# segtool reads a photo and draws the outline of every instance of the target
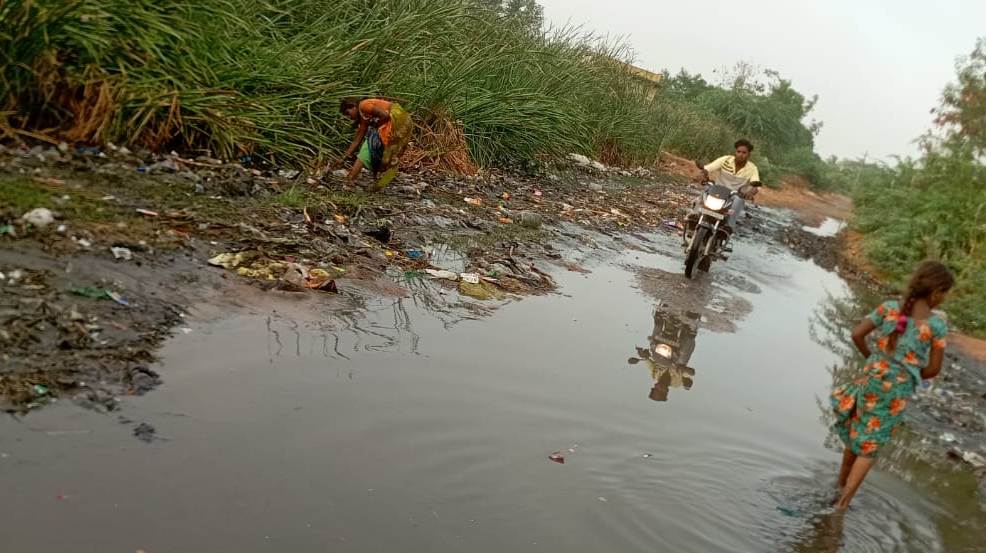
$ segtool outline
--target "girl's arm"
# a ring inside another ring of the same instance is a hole
[[[940,372],[944,356],[944,348],[932,348],[930,352],[928,366],[921,371],[921,375],[922,379],[928,379],[935,378]]]
[[[868,358],[871,354],[870,348],[866,342],[866,336],[872,332],[876,327],[876,326],[869,316],[860,322],[852,332],[852,340],[854,344],[863,356]]]
[[[358,128],[355,138],[347,150],[342,159],[345,160],[349,159],[361,145],[366,135],[368,125],[367,125],[366,121],[361,119]]]

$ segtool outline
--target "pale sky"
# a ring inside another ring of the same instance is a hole
[[[912,155],[918,151],[912,141],[932,125],[929,110],[936,106],[945,83],[953,80],[955,59],[972,51],[978,36],[986,36],[986,0],[828,0],[668,1],[654,0],[537,0],[544,7],[546,20],[557,27],[571,23],[606,36],[625,38],[635,50],[637,65],[656,72],[666,68],[675,73],[681,68],[704,75],[710,82],[719,82],[711,72],[743,61],[778,71],[807,97],[817,93],[820,98],[813,115],[825,124],[816,141],[816,150],[824,156],[857,157],[867,152],[871,158],[885,158],[893,154]]]

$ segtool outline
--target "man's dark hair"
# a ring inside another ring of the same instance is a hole
[[[748,139],[743,138],[736,141],[734,145],[734,149],[741,146],[745,146],[749,152],[752,152],[754,148],[752,143]]]

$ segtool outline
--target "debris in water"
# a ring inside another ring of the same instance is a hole
[[[776,509],[783,514],[790,517],[803,517],[805,512],[795,507],[791,507],[782,505],[778,505]]]
[[[133,255],[132,251],[128,248],[122,247],[111,247],[110,249],[115,259],[120,260],[129,261],[133,259]]]
[[[147,423],[141,423],[136,427],[134,428],[133,435],[138,439],[146,443],[152,443],[156,438],[156,429]]]
[[[600,496],[601,497],[597,497],[597,500],[604,503],[609,501],[604,497]]]
[[[557,451],[549,455],[549,459],[554,462],[561,464],[565,464],[565,456],[561,451]]]
[[[335,282],[331,277],[329,273],[323,269],[317,268],[308,271],[304,279],[304,286],[309,289],[320,290],[337,294],[338,290]]]
[[[463,278],[459,285],[459,290],[461,294],[481,300],[487,300],[499,297],[501,293],[495,286],[485,281],[470,282]]]

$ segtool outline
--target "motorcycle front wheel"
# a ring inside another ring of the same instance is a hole
[[[693,274],[694,269],[699,260],[700,252],[704,251],[705,243],[708,238],[708,229],[700,227],[697,231],[687,254],[685,262],[685,277],[691,279]]]

